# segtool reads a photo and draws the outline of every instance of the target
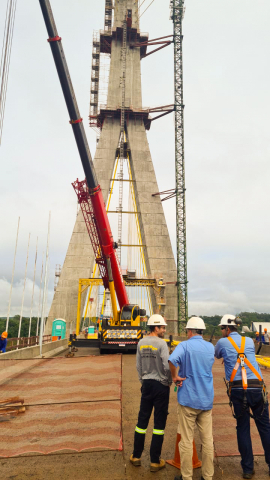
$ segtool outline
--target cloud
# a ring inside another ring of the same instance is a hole
[[[11,301],[10,316],[19,315],[21,314],[24,280],[20,280],[13,284]],[[0,281],[0,290],[1,294],[0,299],[0,316],[5,317],[7,316],[10,293],[11,284],[7,280],[2,278]],[[30,317],[32,301],[33,281],[28,278],[26,280],[22,313],[24,317]],[[42,304],[43,294],[43,288],[41,294],[41,301],[39,305],[40,287],[37,285],[35,285],[33,301],[32,316],[36,316],[41,315]],[[48,308],[52,300],[53,294],[53,290],[49,289],[47,296],[47,304],[45,310],[45,317],[48,312]]]

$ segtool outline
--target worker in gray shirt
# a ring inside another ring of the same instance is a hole
[[[141,466],[141,456],[144,449],[145,436],[153,408],[154,408],[154,426],[150,451],[150,471],[155,472],[165,467],[165,461],[160,458],[164,435],[164,431],[168,414],[168,410],[170,387],[172,380],[168,362],[169,354],[167,345],[164,340],[164,336],[166,329],[166,324],[162,315],[154,314],[149,318],[148,323],[150,330],[150,334],[142,339],[138,344],[136,362],[139,379],[142,384],[141,391],[141,402],[137,425],[135,429],[134,444],[134,448],[133,453],[130,458],[131,463],[135,466]]]

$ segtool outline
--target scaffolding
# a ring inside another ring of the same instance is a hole
[[[99,88],[100,63],[100,39],[99,32],[93,31],[92,58],[91,76],[90,99],[90,118],[97,116],[98,112]]]
[[[104,30],[107,31],[111,31],[111,30],[113,23],[113,18],[114,4],[114,0],[105,0],[105,11],[104,26]]]
[[[186,236],[186,228],[185,181],[184,135],[184,114],[183,91],[183,67],[182,44],[183,37],[182,32],[182,23],[185,9],[184,4],[184,0],[171,0],[170,4],[171,10],[171,18],[173,21],[174,47],[174,74],[175,96],[175,163],[176,185],[176,217],[177,229],[176,233],[177,237],[177,278],[178,300],[178,328],[181,334],[182,323],[187,321],[188,317],[187,265]]]
[[[105,32],[99,31],[94,31],[93,35],[92,54],[91,80],[90,95],[90,110],[89,114],[90,124],[99,137],[100,132],[98,125],[97,118],[100,112],[100,108],[106,108],[107,102],[109,78],[110,60],[110,54],[108,53],[101,52],[101,48],[100,35]]]

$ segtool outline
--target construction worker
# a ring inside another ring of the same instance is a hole
[[[1,336],[0,341],[0,353],[5,353],[6,351],[7,341],[8,333],[5,331],[4,331]]]
[[[167,344],[164,340],[164,336],[166,329],[166,324],[163,317],[158,314],[154,314],[149,319],[147,324],[151,333],[139,341],[137,348],[136,364],[139,378],[142,385],[141,390],[141,402],[137,425],[135,429],[133,453],[130,458],[130,462],[135,466],[141,466],[141,456],[144,449],[145,437],[149,420],[154,407],[154,426],[150,451],[150,472],[156,472],[165,467],[165,461],[160,458],[164,435],[164,431],[168,413],[170,386],[172,382],[168,361],[169,356]]]
[[[269,335],[267,329],[268,328],[264,328],[264,343],[267,345],[269,345]]]
[[[252,446],[250,432],[250,415],[254,418],[262,443],[264,449],[266,462],[270,469],[270,428],[268,407],[267,394],[260,369],[256,361],[254,344],[251,338],[245,337],[241,337],[237,332],[237,326],[241,324],[241,320],[232,315],[227,314],[223,316],[219,325],[226,334],[226,337],[219,340],[215,348],[215,357],[224,359],[225,373],[227,384],[227,392],[229,396],[231,406],[233,406],[233,415],[236,419],[237,423],[237,434],[238,446],[241,457],[241,464],[243,471],[243,478],[247,479],[251,479],[254,473],[254,466]]]
[[[188,340],[179,344],[169,358],[169,364],[173,381],[178,387],[177,397],[178,403],[178,412],[179,430],[181,435],[181,439],[179,443],[179,449],[181,461],[181,475],[175,477],[175,480],[192,480],[193,470],[192,460],[193,452],[194,426],[197,424],[202,444],[202,480],[211,480],[214,474],[213,455],[212,412],[214,394],[213,383],[212,366],[214,362],[214,347],[211,342],[204,341],[202,337],[203,330],[206,329],[204,322],[200,317],[191,317],[186,324]]]

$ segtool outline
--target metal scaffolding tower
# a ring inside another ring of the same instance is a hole
[[[184,144],[184,115],[183,92],[183,67],[182,44],[183,37],[182,32],[182,23],[185,9],[184,4],[184,0],[171,0],[171,18],[173,21],[174,47],[174,68],[175,102],[175,163],[176,185],[176,217],[177,229],[176,233],[177,237],[177,278],[178,300],[178,328],[181,333],[182,322],[186,322],[188,317],[187,264],[186,233],[185,177]]]

